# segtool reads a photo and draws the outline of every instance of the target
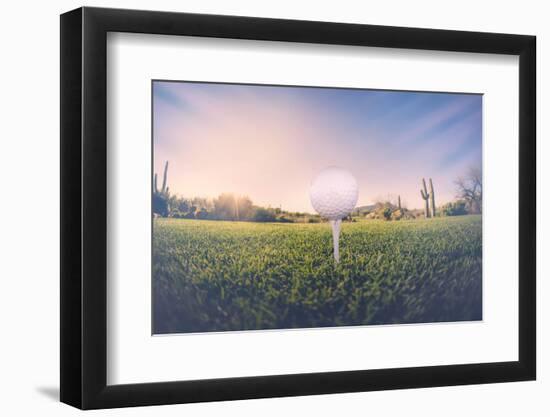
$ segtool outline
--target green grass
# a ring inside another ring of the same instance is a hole
[[[364,221],[343,224],[340,242],[341,262],[337,265],[333,262],[331,230],[329,224],[281,224],[172,219],[158,219],[154,220],[153,261],[154,333],[160,333],[315,327],[476,320],[481,320],[482,294],[482,229],[480,215],[396,222]]]

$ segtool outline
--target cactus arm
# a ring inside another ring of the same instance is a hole
[[[167,176],[168,166],[168,161],[166,161],[164,169],[163,180],[162,189],[162,193],[165,193],[166,191]]]
[[[154,177],[154,192],[157,193],[158,193],[157,180],[157,175],[155,172]]]
[[[435,217],[436,216],[436,212],[435,197],[432,179],[430,177],[429,182],[430,188],[431,206],[431,213],[432,217]]]
[[[428,197],[425,192],[424,190],[420,189],[421,196],[424,200],[428,199]]]
[[[430,195],[428,194],[425,179],[423,178],[422,180],[423,188],[420,190],[422,198],[424,199],[425,205],[425,218],[429,218],[430,216],[429,203],[429,199]]]

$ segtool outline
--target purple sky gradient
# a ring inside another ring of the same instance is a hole
[[[437,205],[453,200],[455,196],[454,180],[473,166],[482,166],[482,95],[288,87],[155,81],[153,90],[154,154],[154,170],[161,174],[164,161],[170,160],[168,183],[172,192],[185,197],[215,197],[223,192],[248,195],[257,205],[279,207],[287,210],[313,212],[309,199],[309,184],[316,173],[325,167],[334,165],[349,169],[359,182],[359,206],[399,195],[408,208],[421,208],[420,188],[422,177],[433,179]]]

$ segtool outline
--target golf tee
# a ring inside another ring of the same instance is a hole
[[[341,219],[336,219],[338,220],[330,220],[330,223],[332,228],[333,244],[334,258],[336,263],[340,262],[339,261],[339,238],[341,227]]]

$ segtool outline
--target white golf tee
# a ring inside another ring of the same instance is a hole
[[[333,244],[334,258],[336,263],[339,263],[339,238],[341,227],[341,219],[336,219],[338,220],[330,220],[330,223],[332,228]]]

